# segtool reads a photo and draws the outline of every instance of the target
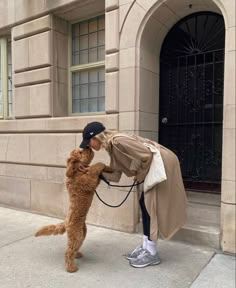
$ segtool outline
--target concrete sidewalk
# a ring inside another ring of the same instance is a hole
[[[58,223],[62,220],[0,207],[0,288],[51,288],[77,287],[88,288],[92,287],[101,288],[155,288],[183,288],[187,287],[198,288],[225,288],[235,288],[235,257],[219,254],[209,248],[196,246],[170,241],[159,241],[159,253],[162,261],[160,265],[140,269],[131,267],[123,254],[141,243],[142,236],[137,234],[129,234],[93,226],[89,226],[87,237],[81,250],[84,254],[83,258],[77,260],[79,267],[79,271],[71,274],[64,271],[64,253],[66,242],[66,235],[34,238],[33,234],[42,225]]]

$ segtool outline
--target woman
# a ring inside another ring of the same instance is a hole
[[[103,148],[107,151],[110,157],[110,166],[114,169],[114,173],[110,174],[103,173],[108,180],[116,182],[120,180],[122,172],[129,177],[134,177],[139,183],[144,181],[144,185],[140,184],[138,189],[141,194],[139,201],[142,214],[143,234],[143,243],[128,254],[127,258],[130,262],[131,266],[139,268],[159,264],[160,260],[158,255],[156,242],[159,236],[166,240],[170,239],[183,225],[185,221],[186,199],[179,162],[175,154],[166,148],[148,139],[143,138],[136,135],[130,135],[123,133],[106,130],[103,124],[99,122],[91,122],[84,127],[83,134],[83,140],[80,145],[80,148],[91,147],[93,150],[98,151]],[[153,172],[162,176],[157,179],[153,179]],[[86,169],[82,166],[81,169]]]

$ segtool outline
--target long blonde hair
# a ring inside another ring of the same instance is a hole
[[[113,136],[119,132],[117,131],[107,130],[107,129],[102,132],[96,135],[95,138],[97,138],[101,143],[102,148],[103,148],[108,151],[109,144]]]

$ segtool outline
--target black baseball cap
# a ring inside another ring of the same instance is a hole
[[[83,131],[83,139],[80,145],[80,148],[84,148],[88,146],[90,139],[97,135],[105,130],[105,128],[103,124],[99,122],[91,122],[86,125]]]

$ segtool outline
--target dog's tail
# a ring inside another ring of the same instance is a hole
[[[35,234],[36,237],[41,236],[55,235],[62,234],[66,231],[65,224],[66,223],[62,222],[54,225],[50,225],[44,226],[38,230]]]

